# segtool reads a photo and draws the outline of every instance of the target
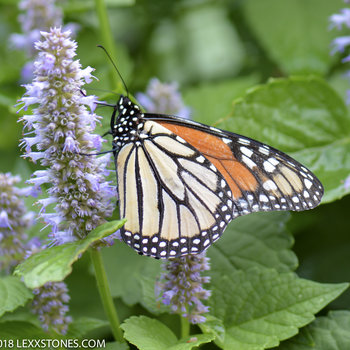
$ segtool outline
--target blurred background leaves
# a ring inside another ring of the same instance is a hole
[[[298,274],[302,277],[321,282],[341,282],[350,280],[349,196],[344,188],[344,179],[350,175],[349,128],[348,107],[343,104],[348,87],[340,57],[329,55],[331,42],[340,32],[329,29],[329,17],[345,6],[341,0],[218,0],[184,0],[178,1],[162,0],[108,0],[108,14],[117,48],[116,63],[132,94],[144,90],[150,78],[156,77],[163,81],[178,81],[186,103],[191,107],[194,119],[208,124],[212,124],[268,142],[298,157],[314,168],[326,185],[326,204],[310,212],[292,213],[287,225],[295,240],[294,250],[299,260]],[[19,173],[25,181],[38,166],[20,158],[21,152],[18,147],[23,127],[17,123],[16,100],[24,93],[19,75],[26,60],[24,53],[10,49],[9,34],[19,32],[17,0],[2,0],[0,15],[0,134],[0,171]],[[142,313],[146,315],[158,306],[147,298],[159,272],[159,262],[152,260],[146,263],[126,246],[118,244],[110,249],[105,249],[104,255],[115,300],[122,319],[134,314]],[[78,23],[80,27],[77,37],[79,58],[83,66],[93,66],[98,79],[88,87],[88,93],[107,97],[112,104],[118,98],[108,92],[114,87],[110,76],[114,74],[106,57],[95,45],[103,44],[100,36],[94,1],[69,0],[57,2],[63,8],[66,22]],[[83,258],[76,265],[67,280],[71,294],[71,310],[74,317],[88,316],[104,319],[87,258]],[[295,130],[291,133],[292,139],[281,138],[274,134],[277,121],[301,130],[299,141]],[[331,304],[330,309],[350,309],[350,294],[349,290]],[[265,106],[270,104],[275,108],[279,100],[290,98],[291,104],[277,108],[285,114],[278,116],[259,102],[262,95]],[[101,134],[107,130],[111,111],[107,108],[99,108],[97,112],[104,117],[99,130]],[[330,319],[319,319],[317,327],[342,319],[348,314],[332,313]],[[324,146],[321,153],[308,149],[308,144],[313,136]],[[313,123],[318,117],[326,136],[335,125],[331,140],[322,139],[322,134]],[[315,119],[310,123],[304,118],[299,125],[296,121],[304,107]],[[255,216],[240,218],[235,227],[245,224],[254,228]],[[283,258],[288,266],[296,267],[295,256],[287,252]],[[244,235],[231,226],[225,234],[244,240]],[[219,244],[209,250],[215,272],[216,257]],[[167,325],[173,324],[174,315],[161,315],[160,319]],[[284,233],[281,245],[290,247],[292,238]],[[316,100],[325,106],[322,110],[310,107]],[[108,328],[101,327],[98,336],[108,336]],[[285,349],[295,349],[292,341]],[[267,83],[269,78],[284,78]],[[318,332],[317,328],[309,331],[314,334]],[[248,100],[250,108],[243,108]],[[290,75],[300,76],[290,79]]]

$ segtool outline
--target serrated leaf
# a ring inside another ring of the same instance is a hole
[[[72,270],[72,265],[79,257],[83,253],[88,249],[91,244],[117,231],[124,224],[125,220],[121,220],[117,221],[108,222],[96,228],[85,238],[81,240],[64,244],[43,250],[38,253],[31,256],[26,260],[22,264],[18,265],[14,273],[22,278],[27,287],[32,288],[37,288],[50,281],[62,281]]]
[[[325,193],[323,203],[335,200],[350,192],[350,188],[344,187],[344,182],[350,171],[350,119],[343,101],[331,87],[321,79],[313,77],[292,77],[288,79],[270,80],[267,84],[251,89],[245,96],[234,103],[232,116],[219,124],[220,128],[238,133],[258,140],[288,153],[315,172],[325,187]]]
[[[33,295],[17,277],[12,276],[8,276],[0,279],[0,316],[4,314],[5,312],[9,312],[14,310],[20,306],[24,306],[28,300],[33,298]]]
[[[6,339],[10,340],[23,339],[39,339],[46,338],[44,339],[50,338],[48,334],[41,328],[33,324],[28,322],[14,321],[10,321],[1,323],[0,332],[0,339],[4,340]]]
[[[76,338],[82,338],[89,332],[95,329],[108,325],[108,321],[87,317],[81,317],[77,319],[74,319],[72,323],[69,326],[67,334],[67,337]]]
[[[334,59],[330,54],[330,42],[338,35],[337,30],[329,30],[329,17],[333,14],[339,11],[343,4],[341,0],[282,0],[266,0],[262,1],[258,0],[248,0],[243,2],[243,8],[248,22],[254,33],[271,58],[278,63],[279,67],[289,74],[312,73],[324,74],[328,71]]]
[[[121,327],[124,331],[124,337],[131,343],[141,350],[188,350],[213,340],[215,336],[212,334],[205,334],[193,335],[182,340],[178,340],[173,332],[169,328],[159,321],[145,316],[132,316],[123,323]]]
[[[322,284],[298,278],[294,273],[285,273],[279,274],[273,269],[254,268],[246,271],[237,271],[230,274],[225,272],[221,275],[213,275],[212,280],[212,287],[213,293],[208,302],[211,314],[222,321],[225,328],[224,342],[216,341],[219,346],[224,349],[247,350],[258,350],[276,346],[282,341],[297,334],[299,328],[304,326],[312,321],[316,313],[345,290],[348,284]],[[210,330],[211,324],[205,324]]]
[[[301,330],[299,334],[293,338],[281,344],[278,350],[341,350],[350,349],[350,311],[331,311],[327,316],[319,317],[309,325]]]
[[[290,213],[280,212],[272,213],[256,213],[243,217],[235,219],[227,228],[222,238],[209,248],[208,255],[212,261],[211,273],[221,273],[225,270],[230,269],[241,269],[245,270],[251,267],[256,266],[274,268],[281,272],[292,271],[296,269],[298,263],[297,258],[291,249],[294,241],[292,236],[286,230],[286,223],[290,216]]]

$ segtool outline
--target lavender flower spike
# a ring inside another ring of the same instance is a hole
[[[206,318],[201,314],[208,313],[208,307],[203,304],[202,301],[208,299],[212,292],[203,288],[203,284],[209,283],[211,277],[205,276],[201,276],[201,271],[206,271],[210,269],[209,260],[203,253],[196,255],[188,255],[183,257],[171,259],[165,262],[163,266],[164,270],[158,287],[161,295],[161,299],[164,304],[171,307],[172,312],[177,313],[189,319],[192,324],[196,324],[205,322]]]
[[[24,86],[27,90],[21,101],[25,110],[32,105],[36,106],[32,115],[25,115],[21,118],[26,128],[32,132],[33,136],[23,138],[22,145],[26,151],[25,157],[31,158],[34,162],[38,161],[47,169],[35,172],[33,177],[29,182],[37,188],[48,183],[48,199],[39,201],[42,206],[41,215],[45,222],[53,228],[51,236],[56,245],[84,237],[93,229],[105,221],[112,213],[112,205],[110,199],[116,194],[104,177],[108,172],[106,168],[110,155],[100,157],[80,155],[79,153],[90,154],[100,149],[102,141],[101,137],[92,133],[99,118],[93,111],[95,98],[91,96],[87,97],[81,93],[82,86],[92,78],[90,66],[82,70],[79,60],[74,60],[77,43],[70,38],[70,31],[62,32],[60,28],[54,28],[47,32],[41,32],[44,41],[37,42],[35,46],[39,53],[34,65],[34,79],[32,83]],[[54,213],[45,213],[47,208],[51,208],[55,204]]]
[[[180,93],[178,90],[178,84],[174,82],[168,84],[160,82],[157,78],[153,78],[149,82],[146,93],[140,93],[136,94],[136,97],[140,103],[148,112],[153,113],[160,113],[165,114],[176,115],[186,119],[190,119],[190,107],[185,106]]]
[[[10,40],[15,48],[26,50],[28,57],[33,57],[35,53],[34,46],[34,42],[40,39],[40,30],[47,30],[51,27],[56,26],[61,26],[63,15],[61,9],[55,6],[55,0],[21,0],[18,5],[22,12],[19,16],[19,20],[23,34],[12,34]]]
[[[20,176],[13,176],[9,173],[4,174],[0,172],[0,269],[10,273],[13,267],[19,263],[23,258],[25,254],[25,248],[24,241],[27,237],[25,232],[34,222],[32,212],[27,213],[25,208],[24,201],[21,197],[25,194],[26,189],[21,189],[15,186],[20,180]]]
[[[32,188],[19,188],[15,186],[20,180],[20,176],[13,176],[9,173],[4,174],[0,173],[0,269],[8,274],[12,273],[15,266],[36,251],[41,250],[41,244],[39,238],[34,238],[27,242],[27,236],[24,232],[34,224],[34,212],[27,212],[22,197],[32,194],[31,192]],[[50,282],[41,287],[34,290],[34,298],[31,307],[31,311],[37,315],[44,330],[53,330],[57,333],[61,334],[65,334],[68,328],[68,324],[72,321],[71,317],[65,315],[68,311],[68,306],[69,296],[65,282]]]
[[[349,29],[350,27],[350,8],[345,8],[341,10],[341,13],[330,16],[330,27],[331,29],[336,28],[339,30],[341,30],[343,26]],[[350,42],[350,37],[349,35],[347,36],[341,36],[334,39],[331,45],[332,47],[331,54],[333,54],[337,52],[343,53],[348,46],[349,48]],[[343,59],[343,62],[346,62],[350,60],[350,56],[348,56]]]
[[[68,303],[70,299],[67,286],[64,282],[49,282],[41,287],[33,290],[34,296],[33,300],[30,306],[32,313],[38,316],[38,318],[42,327],[45,331],[53,331],[59,334],[66,335],[69,325],[73,319],[65,314],[69,311]],[[27,243],[27,258],[32,254],[37,252],[42,249],[41,243],[39,239],[35,237]]]
[[[65,316],[69,309],[67,305],[70,299],[67,287],[64,282],[48,282],[42,287],[33,290],[34,296],[31,306],[31,311],[38,316],[40,322],[42,327],[45,331],[53,330],[57,333],[63,335],[67,333],[69,323],[73,322],[71,316]]]

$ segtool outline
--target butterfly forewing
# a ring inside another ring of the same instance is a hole
[[[117,156],[118,190],[120,198],[120,211],[122,217],[126,217],[127,221],[122,231],[122,236],[126,243],[142,254],[163,258],[175,257],[203,251],[213,242],[219,238],[234,214],[232,195],[230,188],[223,176],[209,160],[183,139],[157,123],[152,121],[145,121],[143,129],[143,141],[138,143],[129,143],[123,146]]]
[[[289,210],[297,211],[311,209],[319,204],[323,194],[323,187],[314,174],[298,162],[284,153],[264,144],[240,135],[224,131],[194,122],[188,125],[180,124],[178,118],[167,117],[168,119],[163,118],[159,123],[176,133],[178,133],[213,163],[225,178],[232,190],[234,201],[234,206],[238,211],[238,216],[258,211]]]

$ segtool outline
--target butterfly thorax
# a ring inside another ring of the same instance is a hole
[[[137,142],[144,137],[142,131],[144,122],[143,119],[144,115],[138,106],[133,103],[128,97],[121,96],[116,106],[117,117],[115,121],[112,126],[113,142],[113,149],[119,150],[126,144],[132,142]]]

